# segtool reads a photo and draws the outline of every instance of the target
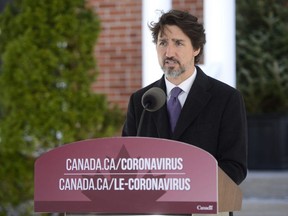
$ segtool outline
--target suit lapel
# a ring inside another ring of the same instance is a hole
[[[192,86],[188,95],[185,103],[183,107],[173,135],[173,139],[178,139],[189,125],[194,121],[201,111],[207,104],[210,99],[211,95],[210,94],[207,90],[209,88],[209,84],[208,77],[202,72],[200,68],[197,67],[197,76]]]
[[[170,139],[171,137],[171,133],[170,124],[166,107],[166,103],[159,111],[155,112],[155,115],[153,115],[153,119],[155,124],[156,124],[157,132],[159,136],[159,138],[163,138]]]
[[[153,113],[153,120],[155,124],[158,131],[157,132],[159,136],[159,138],[163,138],[170,139],[171,137],[171,133],[170,124],[168,116],[168,114],[166,106],[167,106],[166,103],[165,103],[162,108],[157,111]],[[167,96],[166,90],[165,79],[163,75],[162,77],[159,81],[155,83],[155,86],[160,87],[166,94]]]

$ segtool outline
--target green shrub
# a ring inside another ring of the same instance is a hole
[[[238,89],[242,92],[246,105],[248,113],[287,113],[288,109],[288,63],[287,59],[288,49],[288,0],[236,0],[236,6],[237,10],[236,17],[236,39],[237,85]]]
[[[33,170],[30,163],[40,154],[54,147],[79,140],[116,135],[122,123],[123,115],[119,109],[108,103],[105,96],[91,92],[91,84],[95,81],[97,73],[93,51],[100,28],[99,18],[85,6],[85,0],[14,0],[12,5],[8,6],[0,16],[0,57],[1,61],[0,70],[0,144],[1,165],[0,172],[1,179],[0,190],[0,213],[4,205],[16,205],[26,200],[33,199]]]

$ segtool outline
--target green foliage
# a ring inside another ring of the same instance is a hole
[[[1,181],[0,206],[9,203],[18,204],[24,200],[33,199],[33,187],[31,161],[36,155],[47,150],[63,144],[85,139],[109,136],[115,135],[122,123],[123,115],[121,111],[108,103],[105,96],[91,92],[91,85],[95,80],[97,74],[93,51],[100,28],[99,18],[85,6],[85,0],[15,0],[0,16],[0,112],[0,145],[1,167],[0,171]]]
[[[288,107],[288,63],[287,59],[288,49],[288,0],[236,0],[236,6],[237,10],[236,17],[236,37],[237,77],[237,87],[243,94],[248,113],[287,113]]]
[[[1,202],[0,207],[0,215],[8,215],[6,212],[16,211],[12,206],[18,206],[20,201],[31,200],[31,197],[33,197],[33,175],[34,159],[33,157],[29,157],[18,152],[11,153],[0,153],[0,186],[1,190],[0,197]],[[17,215],[31,215],[29,214],[23,214],[23,210],[25,213],[30,207],[30,213],[32,206],[30,205],[24,208],[20,207],[18,211],[17,209]]]

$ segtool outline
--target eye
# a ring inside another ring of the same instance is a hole
[[[184,45],[182,41],[178,40],[175,42],[176,46],[180,46]]]
[[[166,46],[167,45],[167,41],[161,40],[163,41],[159,41],[158,45],[161,46]]]

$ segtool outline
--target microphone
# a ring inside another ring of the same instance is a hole
[[[142,97],[142,105],[144,108],[144,110],[146,110],[150,112],[154,112],[160,109],[165,103],[166,99],[166,95],[162,89],[158,87],[153,87],[144,93]]]
[[[165,104],[166,100],[166,95],[164,91],[161,88],[157,87],[152,87],[143,94],[141,102],[144,108],[142,112],[138,128],[137,132],[137,136],[139,136],[142,128],[142,124],[146,110],[150,112],[154,112],[158,110]]]

